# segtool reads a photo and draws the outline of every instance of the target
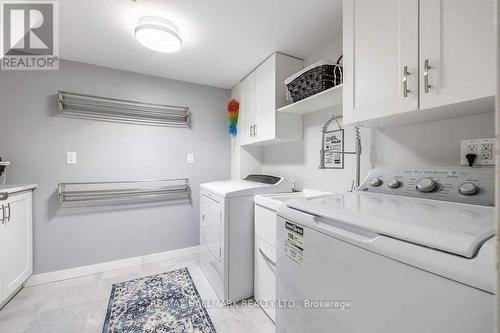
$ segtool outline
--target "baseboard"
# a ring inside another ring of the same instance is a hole
[[[185,248],[142,256],[118,260],[91,265],[83,266],[57,271],[32,275],[24,284],[25,287],[74,278],[121,269],[144,264],[191,255],[195,255],[199,253],[199,246]]]

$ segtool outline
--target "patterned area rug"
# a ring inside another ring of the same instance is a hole
[[[124,282],[113,285],[105,321],[102,333],[186,333],[190,332],[197,333],[217,333],[187,268],[184,268],[170,272]]]

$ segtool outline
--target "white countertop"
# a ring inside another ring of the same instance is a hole
[[[10,194],[23,191],[32,190],[38,187],[38,185],[36,184],[15,184],[13,185],[0,185],[0,193],[2,193],[6,192]]]

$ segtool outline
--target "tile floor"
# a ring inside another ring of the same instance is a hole
[[[113,271],[72,279],[24,288],[0,311],[0,332],[5,333],[30,332],[37,333],[100,333],[105,317],[112,284],[119,282],[169,271],[184,267],[188,267],[197,288],[202,298],[206,301],[217,300],[216,295],[198,265],[196,256],[186,256],[179,258],[142,265],[120,270]],[[215,307],[207,309],[218,333],[270,333],[274,332],[274,326],[272,322],[260,308],[240,304],[235,306],[219,308]]]

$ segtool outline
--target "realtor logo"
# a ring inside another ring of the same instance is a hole
[[[0,14],[1,19],[2,57],[0,63],[1,70],[54,70],[58,69],[58,3],[54,1],[2,1]]]

